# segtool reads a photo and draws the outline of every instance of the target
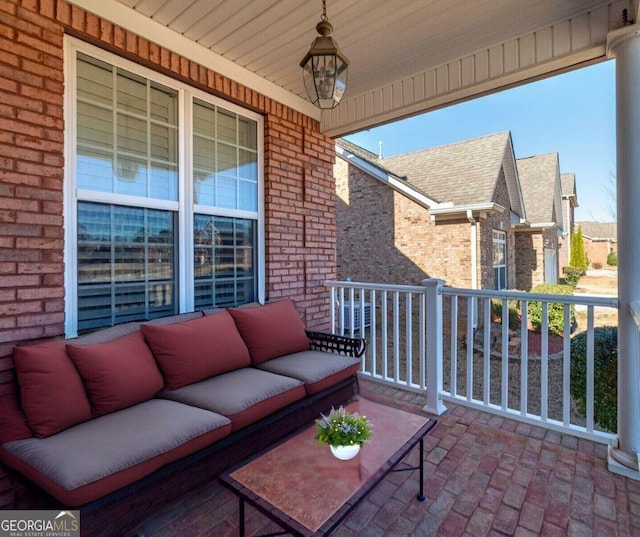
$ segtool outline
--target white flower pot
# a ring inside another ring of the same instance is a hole
[[[353,458],[357,455],[359,451],[361,446],[358,444],[352,444],[354,445],[338,446],[330,446],[331,451],[333,455],[337,458],[341,460],[348,460]]]

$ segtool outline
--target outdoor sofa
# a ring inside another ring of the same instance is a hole
[[[128,323],[72,339],[16,347],[13,352],[20,393],[0,397],[0,462],[46,491],[44,507],[84,507],[82,523],[86,531],[89,525],[84,513],[101,512],[93,526],[112,525],[101,534],[117,534],[135,522],[136,502],[146,509],[206,480],[211,480],[223,469],[276,441],[333,406],[346,401],[357,392],[357,373],[364,348],[364,340],[306,331],[293,301],[285,300],[260,306],[198,312],[142,323]],[[125,526],[113,532],[115,522]]]

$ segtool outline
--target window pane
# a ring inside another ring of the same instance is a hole
[[[195,304],[197,308],[238,305],[256,300],[255,283],[256,278],[255,261],[255,222],[250,220],[200,215],[194,215],[194,241],[196,245],[194,252],[194,286]]]
[[[243,147],[251,149],[257,150],[257,126],[255,121],[240,117],[238,119],[238,144]]]
[[[230,209],[257,211],[258,203],[258,173],[257,128],[256,122],[198,100],[194,100],[193,121],[194,126],[193,143],[194,203],[199,204]]]
[[[152,82],[140,76],[79,55],[78,62],[77,147],[78,186],[84,189],[123,194],[149,198],[177,200],[178,184],[178,154],[177,91]]]
[[[78,99],[84,101],[88,100],[106,106],[111,106],[113,101],[113,74],[112,67],[100,61],[81,54],[79,53],[77,85],[77,89]]]
[[[232,144],[237,144],[236,127],[236,115],[227,111],[219,109],[217,114],[218,126],[218,139]]]
[[[140,208],[126,207],[80,202],[78,206],[78,305],[80,330],[110,325],[136,319],[141,320],[176,313],[175,287],[175,248],[174,215],[169,212]]]

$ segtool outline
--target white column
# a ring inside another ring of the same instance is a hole
[[[443,385],[443,314],[441,289],[445,282],[440,279],[426,279],[422,281],[422,286],[426,287],[426,349],[427,353],[426,362],[426,369],[427,403],[422,410],[438,415],[442,414],[447,410],[442,401],[441,396]]]
[[[609,470],[638,479],[638,455],[640,451],[640,379],[638,338],[639,329],[633,318],[630,305],[640,300],[640,193],[640,110],[640,26],[636,24],[610,33],[608,37],[608,54],[616,59],[616,121],[617,143],[617,217],[618,239],[618,295],[619,299],[618,322],[618,426],[619,446],[609,450]]]

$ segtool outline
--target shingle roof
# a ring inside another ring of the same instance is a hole
[[[593,240],[598,239],[602,240],[605,239],[610,239],[617,240],[617,226],[616,222],[594,222],[585,221],[581,222],[576,222],[574,226],[581,228],[583,236]]]
[[[559,173],[558,158],[557,152],[525,158],[517,159],[517,168],[528,220],[533,224],[540,223],[560,222],[561,216],[554,213],[554,207],[556,190]]]
[[[406,176],[409,184],[439,203],[450,202],[454,205],[468,205],[491,202],[510,136],[508,132],[501,132],[466,141],[376,160],[399,176]]]
[[[566,197],[571,196],[576,196],[576,192],[575,173],[562,173],[560,176],[561,179],[562,195]]]

